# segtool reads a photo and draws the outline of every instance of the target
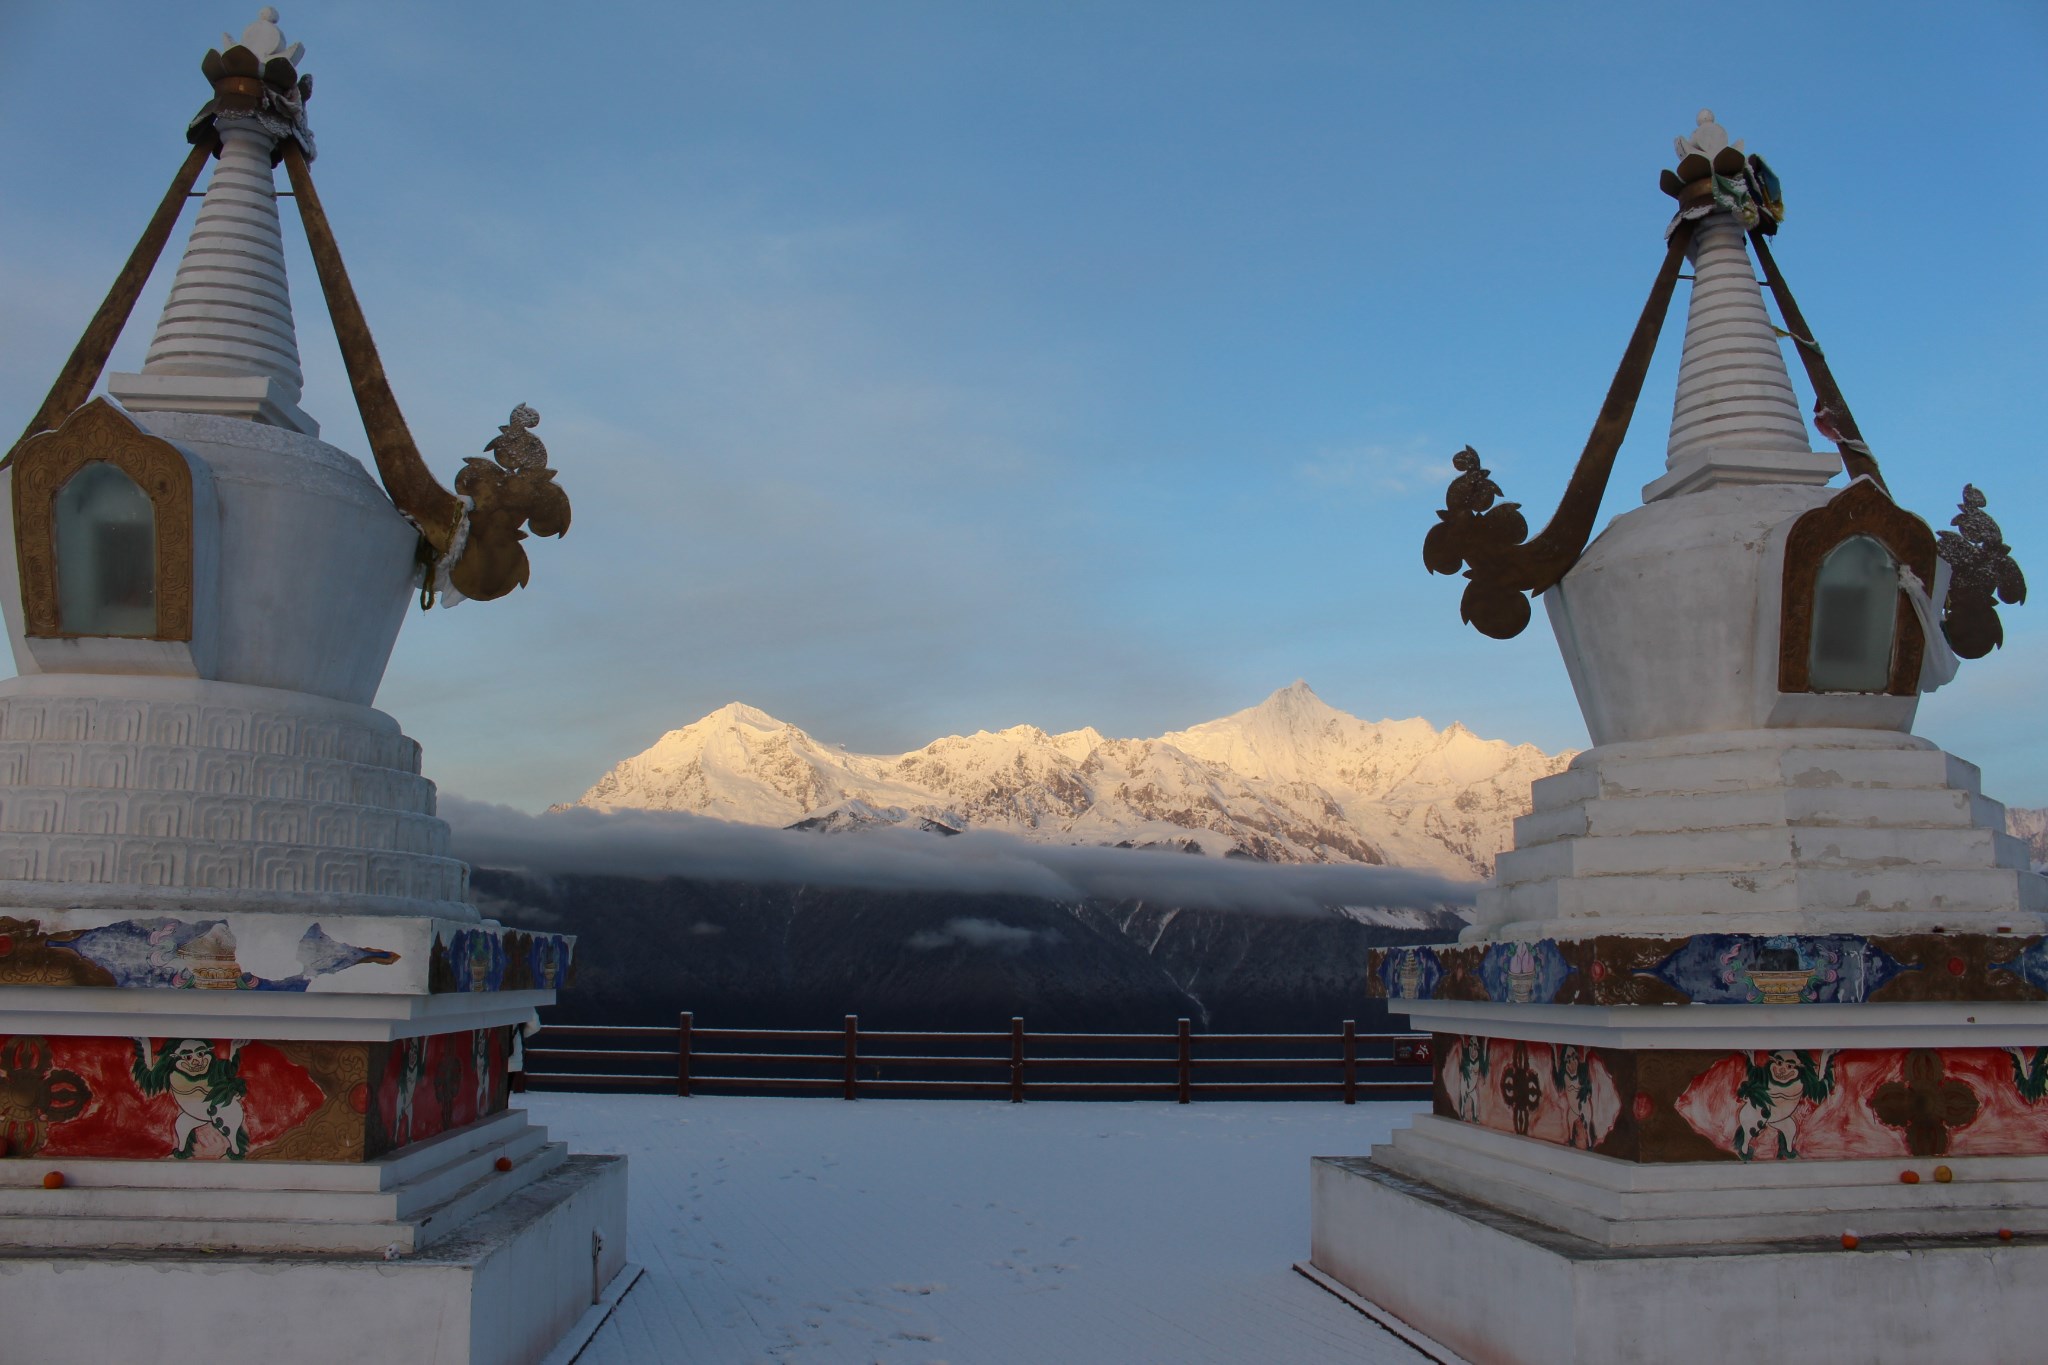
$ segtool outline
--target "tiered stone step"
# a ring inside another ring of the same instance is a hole
[[[1479,895],[1477,919],[1490,935],[1543,923],[1545,932],[1669,932],[1672,922],[1710,915],[1715,931],[1753,932],[1798,931],[1912,932],[1936,928],[2005,932],[2031,926],[2048,908],[2048,880],[2032,874],[2026,844],[2004,833],[2004,807],[1981,796],[1977,768],[1911,737],[1879,732],[1769,732],[1614,746],[1586,755],[1573,769],[1534,783],[1532,812],[1516,822],[1516,848],[1498,859],[1496,884]]]
[[[1371,1154],[1373,1163],[1606,1246],[1664,1246],[1837,1237],[1849,1229],[1861,1236],[1991,1236],[2002,1228],[2021,1234],[2048,1233],[2048,1157],[1961,1157],[1810,1161],[1636,1163],[1511,1136],[1433,1116],[1424,1116]],[[1951,1168],[1952,1183],[1936,1183],[1929,1174],[1938,1162]],[[1898,1175],[1909,1167],[1921,1173],[1920,1183],[1902,1184]]]
[[[203,1248],[220,1251],[312,1251],[404,1254],[423,1249],[563,1163],[567,1145],[548,1141],[545,1129],[527,1122],[523,1111],[512,1110],[369,1163],[247,1162],[0,1161],[0,1246],[23,1248]],[[60,1167],[67,1184],[60,1190],[41,1188],[43,1172]],[[495,1168],[501,1156],[514,1163],[508,1172]]]

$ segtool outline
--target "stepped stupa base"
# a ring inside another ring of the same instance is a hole
[[[217,1252],[120,1250],[98,1247],[0,1249],[0,1321],[5,1323],[6,1358],[66,1365],[94,1365],[107,1360],[289,1360],[307,1365],[350,1365],[363,1360],[403,1360],[426,1365],[535,1365],[582,1322],[626,1271],[626,1161],[618,1156],[557,1156],[552,1168],[459,1223],[423,1251],[387,1260],[381,1252]],[[517,1169],[498,1178],[520,1181]]]
[[[1806,1365],[1918,1365],[1926,1361],[1992,1365],[2039,1356],[2039,1297],[2048,1291],[2048,1246],[2024,1236],[2006,1243],[1994,1231],[1972,1236],[1866,1236],[1855,1250],[1845,1249],[1838,1235],[1777,1242],[1729,1242],[1616,1248],[1563,1232],[1391,1170],[1375,1158],[1318,1158],[1312,1168],[1311,1267],[1477,1365],[1631,1365],[1648,1359],[1674,1362],[1798,1358]]]

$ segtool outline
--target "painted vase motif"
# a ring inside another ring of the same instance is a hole
[[[1813,973],[1809,969],[1795,970],[1750,970],[1747,974],[1749,982],[1762,994],[1762,1004],[1799,1004]]]
[[[1517,945],[1509,961],[1505,977],[1508,984],[1508,1003],[1531,1003],[1535,997],[1535,984],[1538,973],[1535,955],[1527,943]]]

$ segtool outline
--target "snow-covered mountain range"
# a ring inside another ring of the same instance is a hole
[[[905,823],[942,833],[991,828],[1041,842],[1176,847],[1192,852],[1284,862],[1359,862],[1430,868],[1463,877],[1490,876],[1495,855],[1511,845],[1511,820],[1527,810],[1529,782],[1560,770],[1571,756],[1479,737],[1458,723],[1440,731],[1422,719],[1368,722],[1329,706],[1301,681],[1245,711],[1150,739],[1110,739],[1090,727],[1053,735],[1032,726],[942,738],[906,754],[853,754],[744,704],[728,704],[616,765],[575,803],[589,808],[676,810],[741,822],[831,832]]]

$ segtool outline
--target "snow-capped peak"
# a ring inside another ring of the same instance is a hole
[[[1032,724],[940,738],[902,755],[861,755],[820,743],[798,728],[736,701],[660,739],[646,751],[617,765],[580,798],[580,805],[684,810],[745,822],[837,831],[906,823],[919,827],[998,829],[1049,842],[1168,845],[1281,861],[1366,861],[1432,867],[1459,875],[1484,875],[1511,840],[1511,820],[1527,809],[1529,781],[1559,770],[1570,757],[1478,737],[1457,722],[1440,732],[1423,719],[1367,722],[1331,706],[1300,679],[1243,711],[1153,739],[1109,739],[1090,726],[1053,735]]]

